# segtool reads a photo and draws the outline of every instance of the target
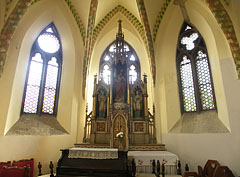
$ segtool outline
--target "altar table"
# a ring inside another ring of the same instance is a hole
[[[165,163],[165,174],[177,174],[177,163],[178,157],[177,155],[167,151],[128,151],[128,160],[134,159],[136,164],[136,172],[139,173],[151,173],[152,171],[152,162],[154,158],[156,164],[157,166],[157,160],[159,160],[160,164]]]

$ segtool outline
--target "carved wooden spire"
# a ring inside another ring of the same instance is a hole
[[[122,31],[122,21],[120,18],[118,22],[119,24],[118,33],[117,34],[117,38],[124,38]]]

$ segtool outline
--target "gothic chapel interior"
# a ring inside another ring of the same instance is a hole
[[[196,170],[197,165],[204,165],[208,159],[214,159],[227,166],[232,170],[235,176],[240,176],[239,162],[240,158],[240,48],[239,44],[240,38],[240,0],[50,0],[0,0],[0,162],[4,161],[34,158],[37,172],[37,162],[43,163],[43,173],[47,173],[49,161],[53,161],[55,166],[61,154],[60,149],[73,147],[77,143],[101,144],[116,148],[120,147],[126,150],[130,150],[139,144],[162,144],[164,149],[177,155],[183,164],[189,164],[190,170]],[[120,132],[124,136],[121,142],[116,138]]]

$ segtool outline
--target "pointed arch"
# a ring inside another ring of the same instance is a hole
[[[65,0],[65,1],[71,12],[74,17],[75,20],[80,31],[81,36],[83,41],[84,46],[85,45],[86,33],[86,29],[85,29],[82,21],[77,11],[72,4],[71,0]]]
[[[208,55],[206,47],[204,40],[201,35],[196,28],[184,21],[181,31],[179,35],[177,51],[177,66],[179,89],[179,93],[182,111],[183,112],[199,112],[209,110],[216,110],[216,104],[214,91],[209,60],[208,59]]]
[[[27,11],[28,7],[33,0],[20,0],[22,1],[18,1],[15,7],[9,16],[1,31],[0,36],[0,78],[3,71],[9,45],[13,35],[22,17],[25,13]]]
[[[107,14],[95,27],[93,32],[92,43],[90,51],[92,51],[93,48],[98,37],[100,33],[106,25],[117,13],[121,13],[122,14],[126,17],[139,33],[145,45],[148,55],[148,56],[152,56],[151,54],[152,52],[150,47],[149,49],[148,41],[146,37],[146,33],[144,28],[140,21],[128,10],[124,7],[120,5],[118,5]],[[150,57],[150,70],[152,71],[151,75],[152,73],[153,83],[155,80],[155,64],[154,57]],[[84,68],[88,67],[84,65]],[[83,79],[86,80],[86,78]],[[86,82],[85,80],[84,82]]]
[[[58,99],[60,84],[61,71],[62,61],[62,49],[61,40],[56,28],[54,24],[52,23],[45,27],[35,40],[32,46],[28,67],[23,99],[22,108],[22,113],[26,113],[41,114],[43,113],[48,114],[55,114],[56,116]]]
[[[112,82],[111,80],[112,70],[111,66],[113,65],[113,59],[114,59],[116,55],[115,50],[116,44],[116,40],[114,41],[108,45],[104,52],[102,53],[99,65],[99,68],[100,80],[103,80],[106,84],[110,84]],[[141,76],[141,71],[140,62],[136,52],[135,51],[132,46],[125,41],[124,42],[124,50],[126,51],[128,60],[127,61],[126,69],[128,78],[128,80],[132,85],[135,81],[139,81]]]

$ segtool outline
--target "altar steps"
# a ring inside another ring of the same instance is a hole
[[[140,144],[136,145],[130,145],[128,150],[131,151],[163,151],[167,150],[165,148],[165,144]],[[75,143],[74,145],[75,147],[86,148],[112,148],[107,144],[96,144],[80,143]]]

